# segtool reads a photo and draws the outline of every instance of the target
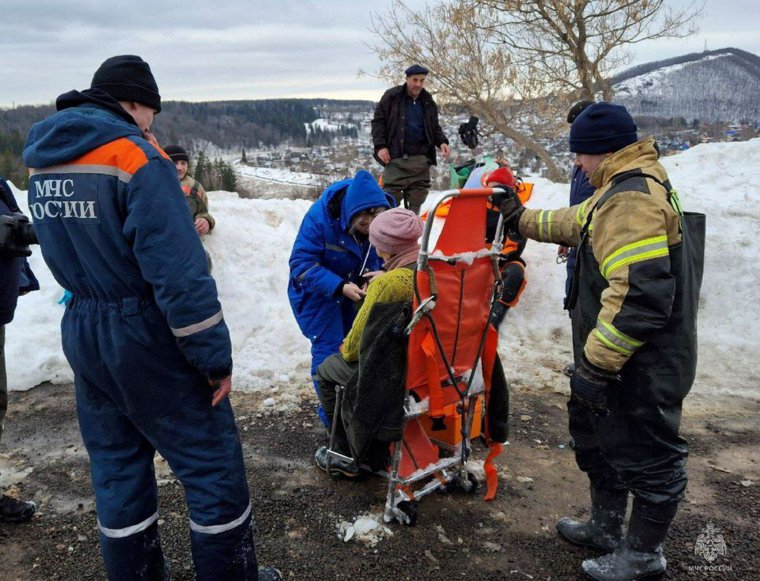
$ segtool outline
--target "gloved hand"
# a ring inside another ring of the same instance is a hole
[[[596,415],[605,416],[609,414],[607,403],[607,393],[612,382],[619,381],[619,376],[595,366],[588,361],[584,355],[581,360],[580,364],[576,366],[570,380],[571,388],[571,396],[581,405],[587,408]]]
[[[6,255],[27,257],[31,255],[31,251],[29,245],[38,243],[34,229],[27,216],[21,213],[15,213],[7,215],[0,215],[0,252]]]
[[[506,193],[493,194],[493,203],[498,207],[504,219],[504,226],[508,236],[514,240],[519,240],[522,238],[518,226],[520,218],[524,210],[522,203],[514,189],[505,186]]]

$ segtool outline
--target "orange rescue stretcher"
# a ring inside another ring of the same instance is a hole
[[[502,190],[491,188],[449,190],[438,194],[426,221],[416,268],[412,318],[406,330],[409,337],[402,441],[391,444],[390,466],[383,474],[389,482],[383,520],[408,525],[416,524],[418,500],[435,491],[461,490],[472,493],[477,487],[477,479],[468,469],[473,439],[488,435],[485,408],[496,356],[498,333],[488,321],[492,307],[501,295],[501,276],[498,263],[503,237],[503,225],[500,217],[493,245],[486,242],[486,214],[489,196]],[[502,451],[502,444],[490,442],[490,453],[486,462],[487,500],[493,498],[496,490],[496,470],[492,460]],[[444,218],[437,215],[437,211],[442,206],[449,206]]]

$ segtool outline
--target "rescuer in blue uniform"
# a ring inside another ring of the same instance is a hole
[[[366,294],[365,287],[381,268],[382,262],[368,240],[369,225],[378,214],[394,205],[394,199],[382,190],[374,178],[366,170],[359,170],[355,176],[331,184],[308,210],[301,224],[289,258],[290,274],[287,293],[292,310],[301,331],[311,342],[311,373],[317,395],[321,400],[316,373],[318,366],[328,357],[338,351],[358,312],[357,304]],[[318,415],[326,427],[330,427],[331,419],[320,405]]]
[[[240,443],[229,399],[232,365],[231,344],[213,278],[209,275],[203,250],[188,213],[175,168],[150,135],[150,125],[162,106],[157,86],[147,62],[130,55],[108,58],[94,74],[91,89],[63,94],[57,99],[57,113],[32,127],[24,151],[24,161],[30,169],[29,206],[44,257],[57,282],[74,293],[62,320],[62,346],[75,375],[77,408],[81,432],[90,457],[103,559],[110,579],[165,579],[169,574],[159,542],[157,496],[153,459],[158,449],[185,487],[190,520],[193,559],[198,579],[279,579],[275,570],[257,570],[251,523],[251,505]]]

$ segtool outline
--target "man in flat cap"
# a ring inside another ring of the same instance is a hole
[[[405,70],[406,80],[404,84],[387,90],[376,107],[371,126],[375,158],[383,167],[383,189],[395,197],[399,205],[402,203],[417,214],[430,188],[430,165],[436,165],[436,147],[446,159],[450,152],[448,141],[440,125],[437,106],[429,92],[424,89],[428,69],[416,63]]]
[[[168,579],[170,575],[159,544],[157,490],[153,460],[159,450],[183,485],[189,510],[192,553],[197,579],[279,579],[279,575],[258,570],[253,541],[251,505],[240,440],[228,396],[232,388],[232,362],[230,337],[200,240],[190,218],[174,165],[151,137],[150,126],[162,103],[150,66],[138,56],[124,55],[107,59],[95,73],[89,90],[67,92],[56,99],[57,112],[31,128],[24,150],[24,163],[30,168],[29,207],[44,258],[58,283],[73,293],[62,320],[62,347],[75,375],[77,411],[82,436],[90,458],[102,555],[109,580]]]

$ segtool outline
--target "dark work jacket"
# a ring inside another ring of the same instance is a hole
[[[661,446],[685,454],[685,442],[678,437],[682,401],[689,391],[695,377],[697,361],[697,311],[703,271],[705,231],[705,215],[687,213],[681,218],[682,242],[669,248],[670,273],[675,281],[675,294],[669,321],[631,356],[620,371],[621,382],[615,382],[608,392],[612,403],[622,398],[625,405],[612,406],[635,418],[630,424],[659,438]],[[572,312],[574,356],[577,365],[581,358],[588,335],[597,325],[597,317],[601,307],[601,296],[608,286],[584,234],[593,214],[613,195],[623,195],[635,189],[648,193],[644,179],[628,179],[611,188],[601,197],[589,216],[581,235],[570,303]],[[635,434],[628,434],[631,441],[637,441]],[[622,428],[624,422],[614,422]]]
[[[389,148],[391,160],[403,157],[404,151],[405,104],[406,83],[386,91],[377,105],[371,125],[374,148],[374,158],[383,165],[377,155],[378,151],[383,148]],[[436,165],[436,147],[448,142],[439,122],[438,107],[429,92],[423,89],[419,97],[424,109],[424,123],[425,135],[428,145],[427,150],[425,154],[432,165]]]
[[[27,262],[26,258],[13,255],[7,255],[0,249],[0,326],[12,322],[19,294],[39,289],[39,285]],[[20,212],[19,208],[9,186],[4,179],[0,178],[0,215],[8,215]]]

